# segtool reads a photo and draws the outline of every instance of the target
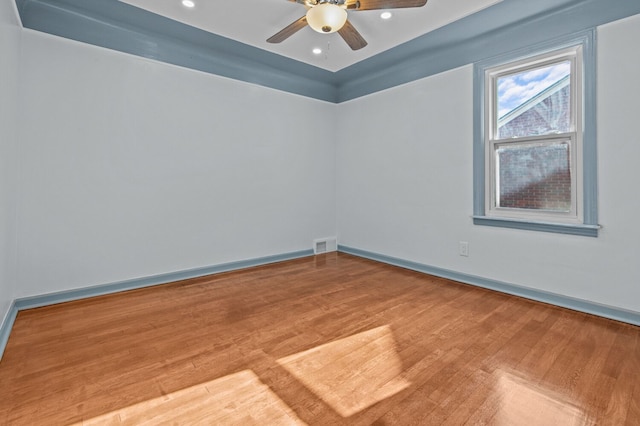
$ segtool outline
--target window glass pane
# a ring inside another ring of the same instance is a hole
[[[497,78],[497,139],[532,136],[571,131],[570,106],[570,78],[571,66],[570,61],[564,61],[553,65],[531,69]]]
[[[554,142],[546,144],[503,144],[496,149],[496,195],[496,203],[498,207],[568,212],[571,208],[571,182],[570,159],[570,145],[566,142]]]

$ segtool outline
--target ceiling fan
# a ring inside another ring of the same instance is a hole
[[[286,27],[268,39],[268,43],[279,43],[285,40],[307,25],[318,32],[327,34],[337,32],[342,37],[352,50],[358,50],[366,46],[367,42],[354,27],[347,18],[347,11],[354,11],[420,7],[425,5],[428,0],[288,0],[303,5],[307,8],[307,14]]]

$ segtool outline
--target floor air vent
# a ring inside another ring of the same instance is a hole
[[[314,249],[315,254],[317,254],[326,253],[327,249],[327,245],[326,241],[317,241],[315,245],[315,251]]]
[[[314,247],[313,245],[314,254],[320,254],[335,251],[337,250],[337,238],[324,238],[322,239],[318,239],[314,240]]]

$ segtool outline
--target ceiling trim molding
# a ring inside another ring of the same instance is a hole
[[[567,2],[561,7],[545,9],[538,13],[530,10],[527,19],[517,19],[530,5],[546,7],[543,0],[532,2],[528,0],[504,0],[503,2],[385,52],[337,72],[340,84],[338,102],[343,102],[463,66],[518,50],[522,50],[548,40],[592,29],[600,25],[640,13],[640,2],[624,0],[582,0]]]
[[[334,73],[329,71],[186,25],[116,0],[16,0],[23,27],[122,52],[329,102],[340,103],[403,84],[541,42],[547,39],[580,31],[640,13],[640,2],[625,0],[506,0],[389,50]]]
[[[337,89],[332,72],[272,53],[174,21],[116,0],[16,0],[23,27],[82,42],[167,63],[330,102],[337,102]]]

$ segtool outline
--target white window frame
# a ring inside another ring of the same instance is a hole
[[[597,237],[600,227],[597,221],[597,170],[596,147],[596,95],[595,28],[485,60],[474,64],[474,182],[473,223],[479,225],[520,229]],[[558,62],[567,58],[571,61],[571,129],[567,133],[499,140],[494,137],[497,125],[496,96],[495,83],[499,76],[514,73],[522,69],[542,67],[546,64]],[[489,157],[495,153],[496,144],[507,143],[521,144],[530,143],[544,143],[551,140],[564,140],[570,144],[572,187],[571,210],[567,212],[495,207],[495,160]]]
[[[578,45],[556,51],[548,52],[529,58],[496,66],[485,70],[485,138],[486,142],[485,163],[486,176],[485,203],[487,216],[527,220],[569,223],[582,223],[581,193],[582,189],[582,91],[576,88],[582,88],[582,46]],[[570,62],[570,131],[566,133],[548,134],[543,135],[502,139],[498,139],[497,82],[500,77],[552,65],[561,62]],[[570,155],[571,193],[571,206],[569,212],[564,212],[502,207],[497,205],[497,181],[498,167],[495,153],[498,146],[519,145],[546,145],[555,142],[568,142]]]

